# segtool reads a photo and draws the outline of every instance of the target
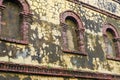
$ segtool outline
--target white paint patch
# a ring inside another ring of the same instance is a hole
[[[46,45],[44,42],[42,46],[44,47],[42,48],[49,47],[49,45]]]

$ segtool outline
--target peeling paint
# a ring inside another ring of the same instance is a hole
[[[116,20],[107,16],[89,9],[77,4],[75,4],[66,0],[27,0],[30,5],[31,12],[33,13],[33,22],[31,26],[30,24],[29,31],[29,35],[28,33],[29,39],[29,43],[28,45],[24,45],[15,43],[12,43],[4,41],[0,41],[0,61],[10,62],[22,64],[27,64],[40,66],[55,67],[63,68],[67,69],[78,70],[88,71],[95,72],[100,72],[114,74],[120,74],[120,62],[106,59],[105,45],[102,30],[102,25],[106,23],[110,23],[113,24],[120,32],[120,20]],[[85,47],[87,55],[87,56],[73,54],[65,53],[62,50],[62,39],[60,21],[59,19],[60,13],[67,10],[71,10],[78,14],[83,22],[83,24],[85,28],[85,35],[84,33],[85,39]],[[86,80],[86,79],[66,78],[49,77],[32,75],[25,75],[19,74],[21,75],[14,74],[8,75],[8,73],[4,74],[0,74],[0,78],[1,80],[5,80],[9,78],[12,80]],[[83,0],[81,0],[86,2],[84,3],[88,3],[95,6],[107,11],[112,12],[115,14],[119,15],[120,11],[118,13],[118,11],[120,7],[118,8],[119,5],[111,0],[108,1],[108,0],[104,2],[104,0],[97,0],[97,2],[94,0]],[[100,1],[100,4],[98,4],[98,1]],[[90,2],[93,1],[93,3]],[[107,2],[107,4],[104,3]],[[111,5],[113,6],[108,6]]]

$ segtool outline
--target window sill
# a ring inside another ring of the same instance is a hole
[[[112,56],[108,55],[105,57],[109,60],[120,61],[120,58],[114,57],[110,57]]]
[[[88,55],[84,52],[77,51],[67,50],[61,50],[65,53],[76,54],[86,56]]]
[[[12,43],[25,44],[25,45],[29,43],[28,42],[27,40],[19,40],[8,38],[0,37],[0,40],[3,41],[9,42]]]

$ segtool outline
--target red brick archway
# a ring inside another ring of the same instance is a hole
[[[84,38],[84,34],[85,28],[83,26],[82,20],[80,18],[75,12],[68,10],[63,12],[60,14],[60,23],[62,27],[62,31],[63,41],[63,50],[64,52],[73,53],[81,54],[86,55],[85,51]],[[76,43],[80,46],[78,46],[78,51],[74,51],[68,50],[67,45],[66,47],[67,42],[66,35],[67,26],[65,21],[67,17],[71,17],[75,19],[77,23],[77,28],[76,32],[78,40],[77,39],[78,42]]]
[[[11,0],[11,2],[17,1],[16,2],[18,3],[16,4],[20,4],[19,5],[22,10],[19,14],[22,16],[22,20],[20,28],[22,29],[20,30],[23,38],[21,39],[23,40],[18,40],[4,37],[0,36],[0,39],[3,40],[11,42],[19,43],[23,44],[27,44],[28,42],[28,35],[27,37],[28,31],[28,27],[30,23],[29,21],[31,17],[31,14],[29,5],[26,0]],[[6,1],[4,0],[0,0],[0,23],[2,23],[1,21],[2,19],[2,12],[5,8],[6,7],[3,3],[3,1]],[[0,28],[0,32],[1,34],[1,30]],[[2,24],[0,24],[0,25],[1,25]]]

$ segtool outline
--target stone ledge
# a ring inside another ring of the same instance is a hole
[[[56,68],[49,67],[37,66],[20,64],[5,62],[0,62],[0,71],[7,72],[19,73],[26,74],[41,75],[49,76],[64,77],[69,77],[80,78],[93,79],[108,80],[118,80],[120,79],[120,75],[115,75],[104,73],[92,72],[86,71],[74,70],[70,69]]]

